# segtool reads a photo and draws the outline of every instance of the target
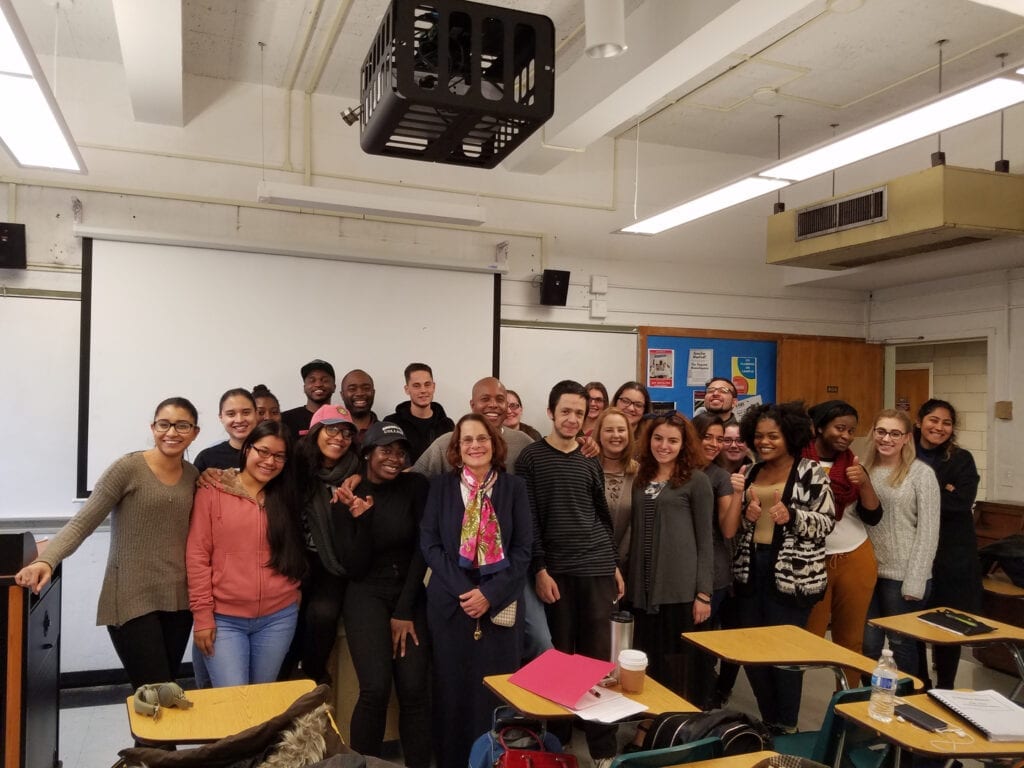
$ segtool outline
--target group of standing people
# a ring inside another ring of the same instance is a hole
[[[120,458],[98,480],[91,497],[40,557],[17,575],[18,583],[39,590],[57,567],[111,512],[111,548],[97,611],[134,686],[173,680],[192,630],[197,679],[217,686],[270,681],[295,670],[323,683],[340,616],[343,620],[360,690],[350,729],[353,749],[379,756],[392,683],[400,701],[400,734],[407,766],[464,766],[472,739],[488,728],[493,698],[479,682],[484,676],[517,670],[526,657],[531,605],[543,605],[546,642],[562,650],[607,658],[610,613],[619,599],[636,615],[636,645],[650,655],[652,676],[705,707],[715,699],[715,676],[710,659],[687,648],[679,633],[717,624],[742,627],[795,622],[822,634],[829,625],[837,642],[874,656],[882,640],[864,619],[939,603],[974,610],[981,591],[970,512],[979,481],[972,457],[955,443],[956,410],[943,400],[926,402],[915,426],[902,410],[877,415],[863,461],[850,451],[858,413],[846,403],[830,400],[805,411],[799,402],[751,407],[738,424],[730,412],[737,392],[725,378],[709,381],[707,411],[691,420],[677,413],[652,414],[650,394],[639,381],[622,384],[611,399],[601,383],[559,382],[548,397],[549,434],[521,443],[521,400],[493,378],[476,383],[470,410],[450,431],[415,445],[397,423],[371,421],[362,429],[346,407],[322,401],[327,385],[318,379],[307,392],[316,407],[300,435],[281,421],[281,408],[269,390],[228,390],[218,410],[229,439],[200,453],[194,467],[184,457],[199,432],[197,409],[183,397],[160,402],[151,425],[155,447]],[[747,670],[764,721],[782,732],[796,727],[800,679],[783,670]],[[594,759],[615,755],[614,730],[590,724],[584,729]],[[919,674],[917,648],[890,636],[900,670]],[[951,685],[957,659],[935,654],[939,685]]]

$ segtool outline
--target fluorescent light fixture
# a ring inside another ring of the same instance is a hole
[[[783,179],[795,182],[805,180],[939,132],[1014,105],[1024,101],[1024,82],[1004,77],[998,77],[853,134],[760,172],[761,177]]]
[[[336,211],[393,218],[419,220],[478,227],[486,222],[486,211],[483,207],[407,199],[388,196],[350,192],[342,190],[262,181],[258,186],[258,201],[264,203],[305,208]]]
[[[85,172],[85,166],[17,17],[9,0],[0,0],[0,106],[0,141],[17,164],[22,167]]]
[[[697,219],[790,185],[787,180],[750,177],[741,180],[656,215],[622,228],[620,232],[640,234],[657,234],[666,230]]]

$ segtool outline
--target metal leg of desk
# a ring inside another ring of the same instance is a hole
[[[835,675],[837,682],[841,690],[849,690],[849,685],[843,667],[836,666],[834,667],[830,667]]]
[[[1016,664],[1019,678],[1009,697],[1012,700],[1016,700],[1024,689],[1024,654],[1022,654],[1021,647],[1014,643],[1007,643],[1005,644]]]

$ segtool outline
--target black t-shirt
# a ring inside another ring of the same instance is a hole
[[[309,430],[313,413],[307,409],[305,405],[283,411],[281,415],[282,421],[289,429],[294,439],[298,439],[303,433]]]
[[[207,468],[220,469],[236,469],[240,467],[241,451],[232,447],[228,441],[223,442],[206,448],[197,455],[194,465],[201,473]]]

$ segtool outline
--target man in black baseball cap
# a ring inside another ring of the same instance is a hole
[[[323,359],[314,359],[301,367],[300,374],[303,381],[303,389],[307,403],[282,413],[282,420],[289,428],[296,439],[308,431],[312,416],[320,407],[329,403],[336,388],[334,367]]]

